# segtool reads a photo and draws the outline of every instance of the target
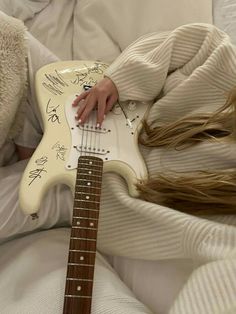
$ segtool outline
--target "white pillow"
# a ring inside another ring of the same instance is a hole
[[[197,22],[212,23],[212,0],[145,0],[77,0],[74,15],[74,30],[73,45],[74,59],[98,59],[109,62],[113,61],[129,44],[142,35],[151,32],[170,30],[187,23]]]
[[[216,26],[224,31],[231,37],[231,41],[236,45],[236,1],[234,0],[213,0],[213,21]]]

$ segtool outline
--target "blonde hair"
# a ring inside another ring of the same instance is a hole
[[[184,173],[157,173],[155,177],[139,183],[137,187],[140,193],[140,197],[145,200],[163,205],[195,215],[210,214],[229,214],[236,213],[236,169],[229,169],[220,171],[199,171]],[[213,139],[235,137],[236,107],[236,88],[231,91],[226,102],[221,108],[210,114],[202,114],[197,116],[185,117],[167,125],[153,128],[145,120],[143,132],[140,137],[140,143],[146,146],[153,147],[165,146],[177,149],[182,149],[208,139]]]

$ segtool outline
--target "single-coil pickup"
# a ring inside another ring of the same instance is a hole
[[[74,146],[74,147],[78,152],[83,153],[96,154],[101,155],[105,155],[109,153],[110,153],[110,151],[105,149],[95,147],[81,146]]]
[[[85,132],[89,132],[102,133],[102,134],[106,133],[111,132],[111,130],[106,128],[103,128],[88,124],[83,124],[85,125],[78,124],[77,126],[81,131]]]

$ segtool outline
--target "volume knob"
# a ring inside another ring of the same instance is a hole
[[[121,114],[122,112],[122,110],[119,104],[115,104],[112,110],[113,113],[117,115]]]

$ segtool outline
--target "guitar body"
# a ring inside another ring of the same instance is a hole
[[[74,192],[78,158],[82,155],[91,155],[101,158],[104,162],[104,172],[113,171],[123,176],[127,182],[130,195],[136,198],[138,194],[135,188],[136,180],[147,177],[147,169],[138,148],[138,135],[141,125],[141,121],[148,109],[148,105],[143,103],[129,104],[124,108],[129,118],[132,122],[132,129],[128,125],[126,119],[121,109],[116,105],[114,110],[108,114],[100,130],[95,130],[96,120],[96,111],[84,127],[79,127],[74,117],[77,109],[72,107],[72,100],[83,91],[83,85],[93,85],[102,78],[107,65],[103,63],[90,61],[63,61],[50,64],[43,67],[36,74],[36,93],[44,125],[44,134],[42,139],[26,168],[20,186],[20,206],[26,214],[36,214],[44,194],[51,186],[60,183],[68,184]]]
[[[36,91],[44,126],[44,133],[43,138],[28,164],[21,180],[19,198],[22,211],[35,217],[45,192],[52,186],[59,183],[70,185],[74,195],[74,202],[68,260],[63,314],[91,314],[93,283],[100,201],[102,181],[102,172],[107,171],[113,171],[121,175],[126,179],[130,194],[135,197],[137,193],[135,186],[137,180],[146,177],[147,171],[138,148],[138,134],[141,127],[141,122],[148,108],[148,104],[131,102],[123,106],[118,102],[107,116],[101,128],[96,128],[96,110],[93,111],[85,125],[79,125],[75,118],[77,108],[72,108],[72,103],[76,96],[82,92],[84,87],[93,85],[102,78],[107,65],[99,62],[85,61],[74,61],[70,62],[58,62],[43,67],[37,72],[36,81]]]

